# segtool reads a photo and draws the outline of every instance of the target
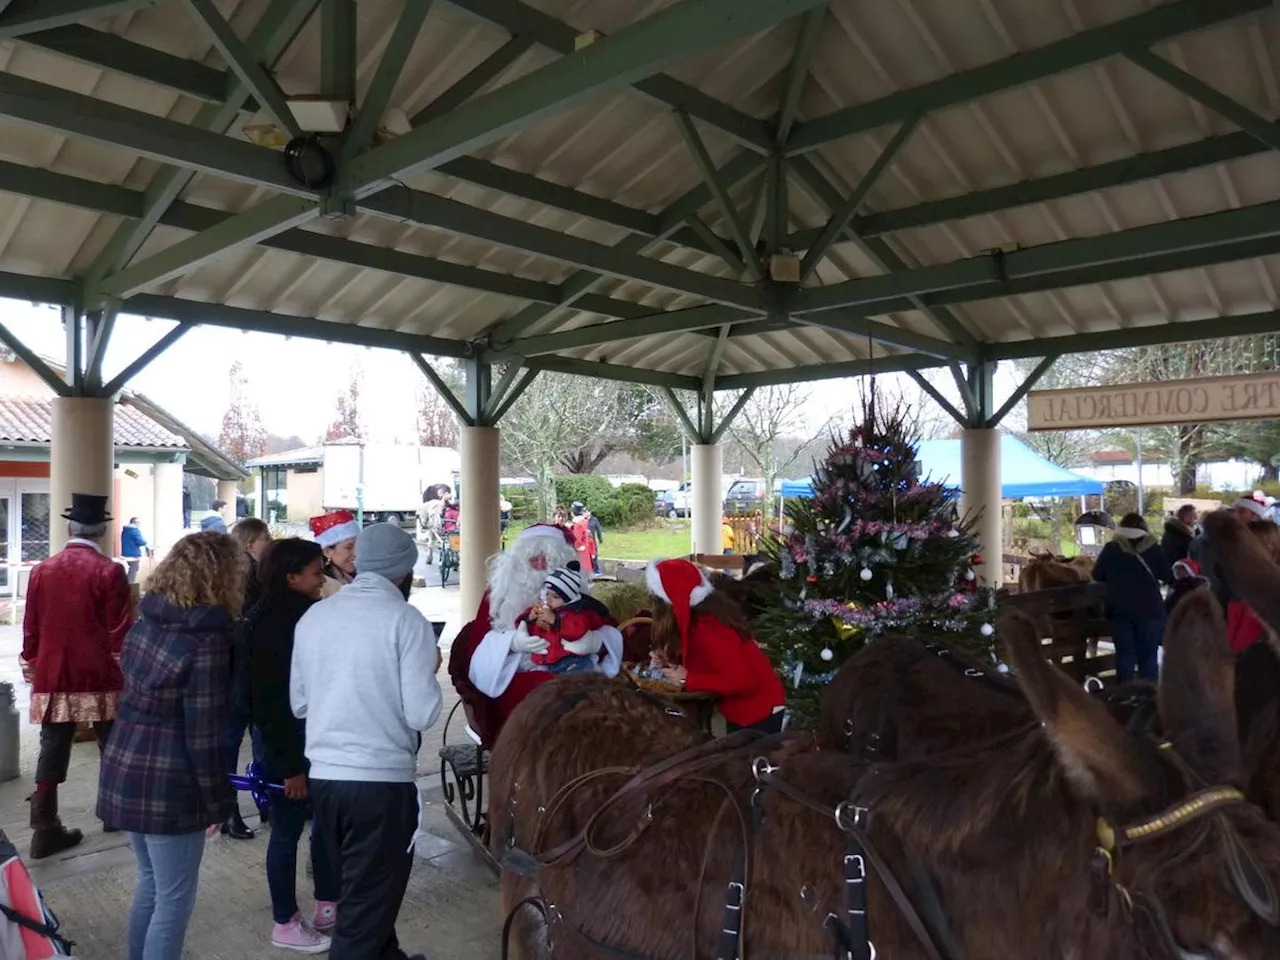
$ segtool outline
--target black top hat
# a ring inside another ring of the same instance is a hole
[[[72,506],[61,514],[62,518],[88,525],[108,522],[114,518],[106,511],[108,496],[76,493],[72,493]]]

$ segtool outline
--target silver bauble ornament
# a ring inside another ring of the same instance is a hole
[[[860,572],[859,576],[862,581],[867,582],[873,579],[874,574],[869,568],[863,567]]]

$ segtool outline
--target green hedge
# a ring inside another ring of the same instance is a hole
[[[648,486],[637,484],[625,484],[616,488],[604,477],[593,475],[564,475],[555,477],[556,491],[556,503],[568,509],[574,501],[580,501],[598,518],[603,526],[616,528],[632,526],[651,520],[654,514],[655,494]]]

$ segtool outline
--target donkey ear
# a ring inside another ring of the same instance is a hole
[[[1274,630],[1280,631],[1280,570],[1267,552],[1232,510],[1213,511],[1204,517],[1203,524],[1206,540],[1221,566],[1222,571],[1234,594],[1246,602],[1262,620]],[[1205,576],[1210,576],[1213,571],[1203,570]]]
[[[1159,705],[1167,739],[1172,742],[1179,755],[1208,782],[1215,785],[1243,782],[1243,768],[1235,705],[1235,660],[1228,643],[1223,611],[1206,586],[1187,594],[1177,605],[1166,628],[1164,660],[1159,685]]]
[[[1045,658],[1037,629],[1032,621],[1019,612],[1011,612],[1000,617],[997,627],[1020,686],[1045,729],[1068,776],[1079,793],[1107,807],[1125,807],[1139,802],[1148,792],[1142,773],[1143,761],[1101,704]]]

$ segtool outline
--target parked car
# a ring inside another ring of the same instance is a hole
[[[655,515],[672,519],[689,517],[691,513],[692,491],[692,481],[684,481],[675,489],[664,491],[655,498]]]
[[[760,478],[743,478],[735,481],[728,489],[723,504],[724,514],[729,515],[753,512],[763,508],[766,496],[766,488],[765,481]]]

